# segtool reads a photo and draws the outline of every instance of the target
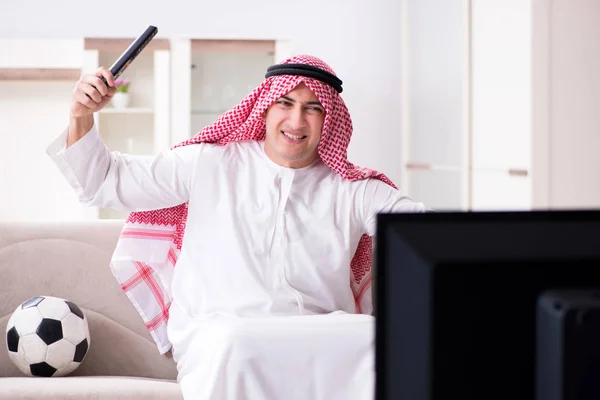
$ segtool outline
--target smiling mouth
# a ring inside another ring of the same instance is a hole
[[[306,135],[302,136],[296,136],[283,131],[281,131],[282,134],[288,138],[295,141],[300,141],[306,138],[308,137]]]

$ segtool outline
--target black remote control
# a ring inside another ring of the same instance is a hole
[[[110,70],[113,75],[114,79],[117,79],[123,72],[146,46],[158,32],[158,29],[154,26],[148,26],[148,28],[130,45],[110,68]],[[102,81],[108,86],[108,84],[105,78],[101,77]]]

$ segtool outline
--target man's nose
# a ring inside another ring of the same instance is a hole
[[[299,130],[306,126],[305,114],[303,109],[300,107],[295,107],[290,113],[289,119],[288,120],[291,128],[295,130]]]

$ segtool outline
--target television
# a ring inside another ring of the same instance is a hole
[[[600,210],[563,210],[556,211],[448,212],[413,214],[380,214],[377,218],[374,265],[376,400],[446,400],[535,399],[544,400],[600,398],[600,327],[600,217]]]

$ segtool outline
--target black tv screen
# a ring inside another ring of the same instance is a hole
[[[592,290],[600,287],[600,211],[571,211],[489,212],[449,212],[418,214],[382,214],[378,216],[375,261],[376,357],[376,400],[509,399],[534,399],[541,393],[536,388],[536,373],[542,371],[536,362],[536,339],[540,333],[536,327],[540,296],[550,290]]]

